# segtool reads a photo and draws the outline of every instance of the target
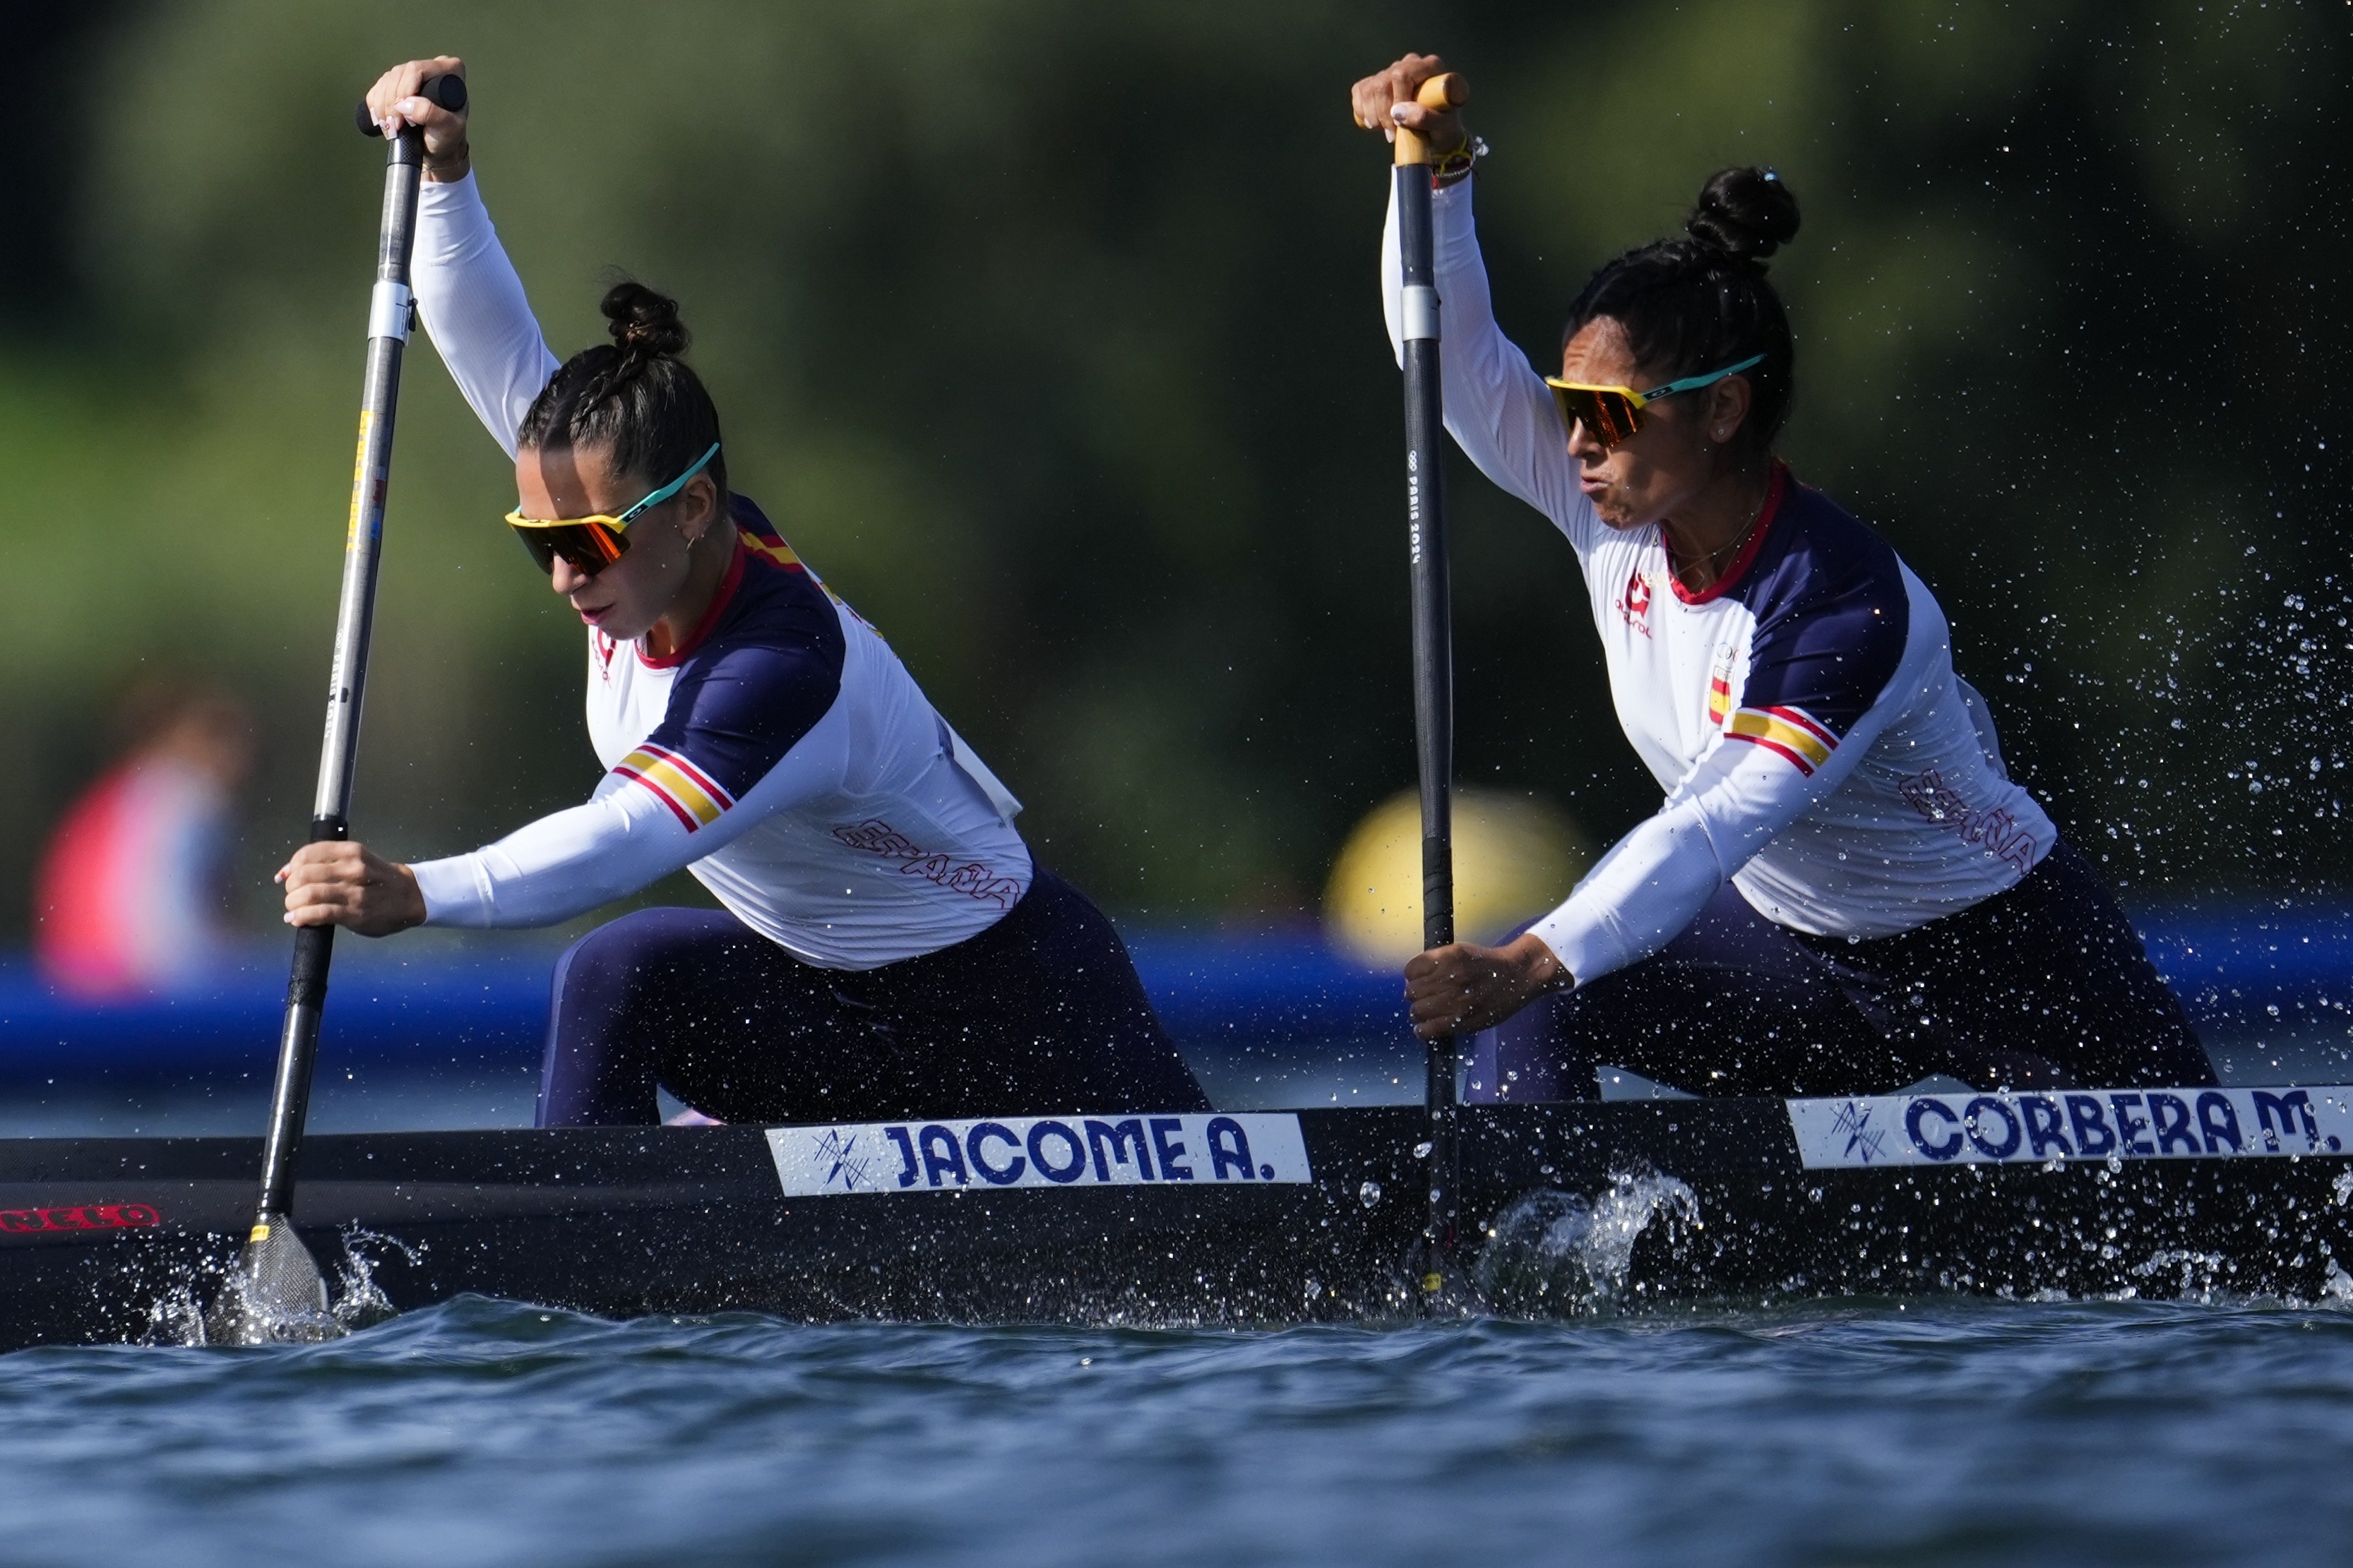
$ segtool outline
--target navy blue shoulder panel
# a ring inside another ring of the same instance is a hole
[[[1784,476],[1782,502],[1757,554],[1731,595],[1747,606],[1756,619],[1742,707],[1751,709],[1795,708],[1843,738],[1894,678],[1907,643],[1910,605],[1898,556],[1876,533],[1820,492]]]
[[[761,548],[760,533],[752,533],[732,570],[728,596],[681,659],[664,718],[648,743],[683,756],[733,799],[739,799],[774,767],[828,711],[839,694],[847,646],[840,620],[828,594],[788,552]]]

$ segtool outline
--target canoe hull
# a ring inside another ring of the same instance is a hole
[[[516,1131],[316,1137],[305,1143],[298,1226],[347,1299],[404,1311],[471,1291],[611,1316],[750,1310],[792,1318],[1253,1324],[1400,1317],[1415,1309],[1406,1268],[1419,1237],[1421,1117],[1409,1107],[1300,1112],[1311,1182],[928,1189],[788,1198],[765,1133],[750,1128]],[[2322,1297],[2353,1286],[2337,1260],[2353,1255],[2348,1156],[1806,1169],[1782,1101],[1725,1100],[1477,1108],[1462,1120],[1463,1301],[1545,1314],[1692,1299],[1953,1292]],[[258,1139],[25,1140],[0,1146],[0,1346],[185,1339],[247,1225],[260,1154]]]

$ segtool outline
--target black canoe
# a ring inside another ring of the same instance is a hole
[[[1406,1271],[1424,1210],[1423,1117],[1416,1108],[1381,1107],[1233,1116],[1048,1118],[838,1129],[668,1128],[358,1134],[314,1137],[304,1145],[297,1224],[353,1313],[407,1310],[472,1291],[611,1316],[752,1310],[805,1321],[851,1319],[1255,1324],[1398,1317],[1415,1310]],[[1997,1096],[1917,1093],[1856,1101],[1664,1100],[1471,1108],[1462,1112],[1461,1305],[1540,1311],[1708,1297],[1936,1293],[2327,1297],[2353,1289],[2337,1259],[2353,1255],[2353,1089],[2239,1089]],[[0,1144],[0,1345],[185,1339],[246,1227],[259,1156],[258,1139],[16,1140]]]

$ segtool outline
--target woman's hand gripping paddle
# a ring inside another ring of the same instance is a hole
[[[1439,299],[1435,290],[1429,142],[1416,131],[1398,124],[1394,130],[1394,174],[1403,282],[1401,310],[1415,709],[1423,844],[1424,950],[1444,947],[1454,941],[1451,831],[1452,726],[1450,585],[1443,471]],[[1456,1039],[1450,1036],[1426,1044],[1428,1212],[1419,1275],[1423,1301],[1434,1307],[1440,1300],[1457,1242]],[[1467,101],[1467,85],[1458,74],[1443,73],[1420,81],[1414,97],[1423,110],[1443,114]]]
[[[346,838],[402,357],[411,323],[409,277],[423,152],[422,133],[403,129],[388,143],[377,272],[371,300],[365,376],[325,730],[311,836],[313,842]],[[253,1344],[325,1339],[344,1331],[331,1312],[325,1280],[290,1222],[295,1164],[303,1130],[332,950],[333,925],[321,924],[298,929],[285,1008],[256,1220],[231,1275],[206,1314],[206,1339],[217,1343]],[[422,85],[421,93],[452,113],[465,108],[466,93],[462,78],[448,73]],[[361,130],[382,135],[362,106]]]

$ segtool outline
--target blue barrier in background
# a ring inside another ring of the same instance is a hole
[[[94,1005],[54,992],[24,958],[0,959],[0,1086],[122,1086],[268,1074],[274,1057],[286,959],[278,950],[260,951],[206,987],[179,994]],[[543,945],[428,944],[410,941],[406,957],[400,946],[351,943],[337,963],[322,1037],[322,1069],[351,1064],[413,1072],[528,1067],[541,1052],[554,949]],[[1396,973],[1366,967],[1303,935],[1240,938],[1145,933],[1131,939],[1138,967],[1170,1033],[1191,1052],[1279,1058],[1287,1049],[1329,1052],[1336,1047],[1410,1048]],[[2142,925],[2153,956],[2204,1026],[2228,1032],[2323,1026],[2342,1032],[2353,1019],[2353,908],[2238,906],[2151,915]]]
[[[56,991],[22,957],[0,961],[0,1085],[84,1081],[131,1084],[194,1077],[267,1074],[274,1058],[286,963],[282,953],[259,952],[210,984],[172,994],[92,1004]],[[543,1047],[554,948],[479,944],[396,958],[389,950],[361,950],[335,968],[322,1028],[321,1061],[423,1070],[535,1063]],[[1289,937],[1253,942],[1162,937],[1135,942],[1138,964],[1166,1026],[1182,1041],[1235,1050],[1407,1037],[1397,976],[1351,962],[1317,942]]]

